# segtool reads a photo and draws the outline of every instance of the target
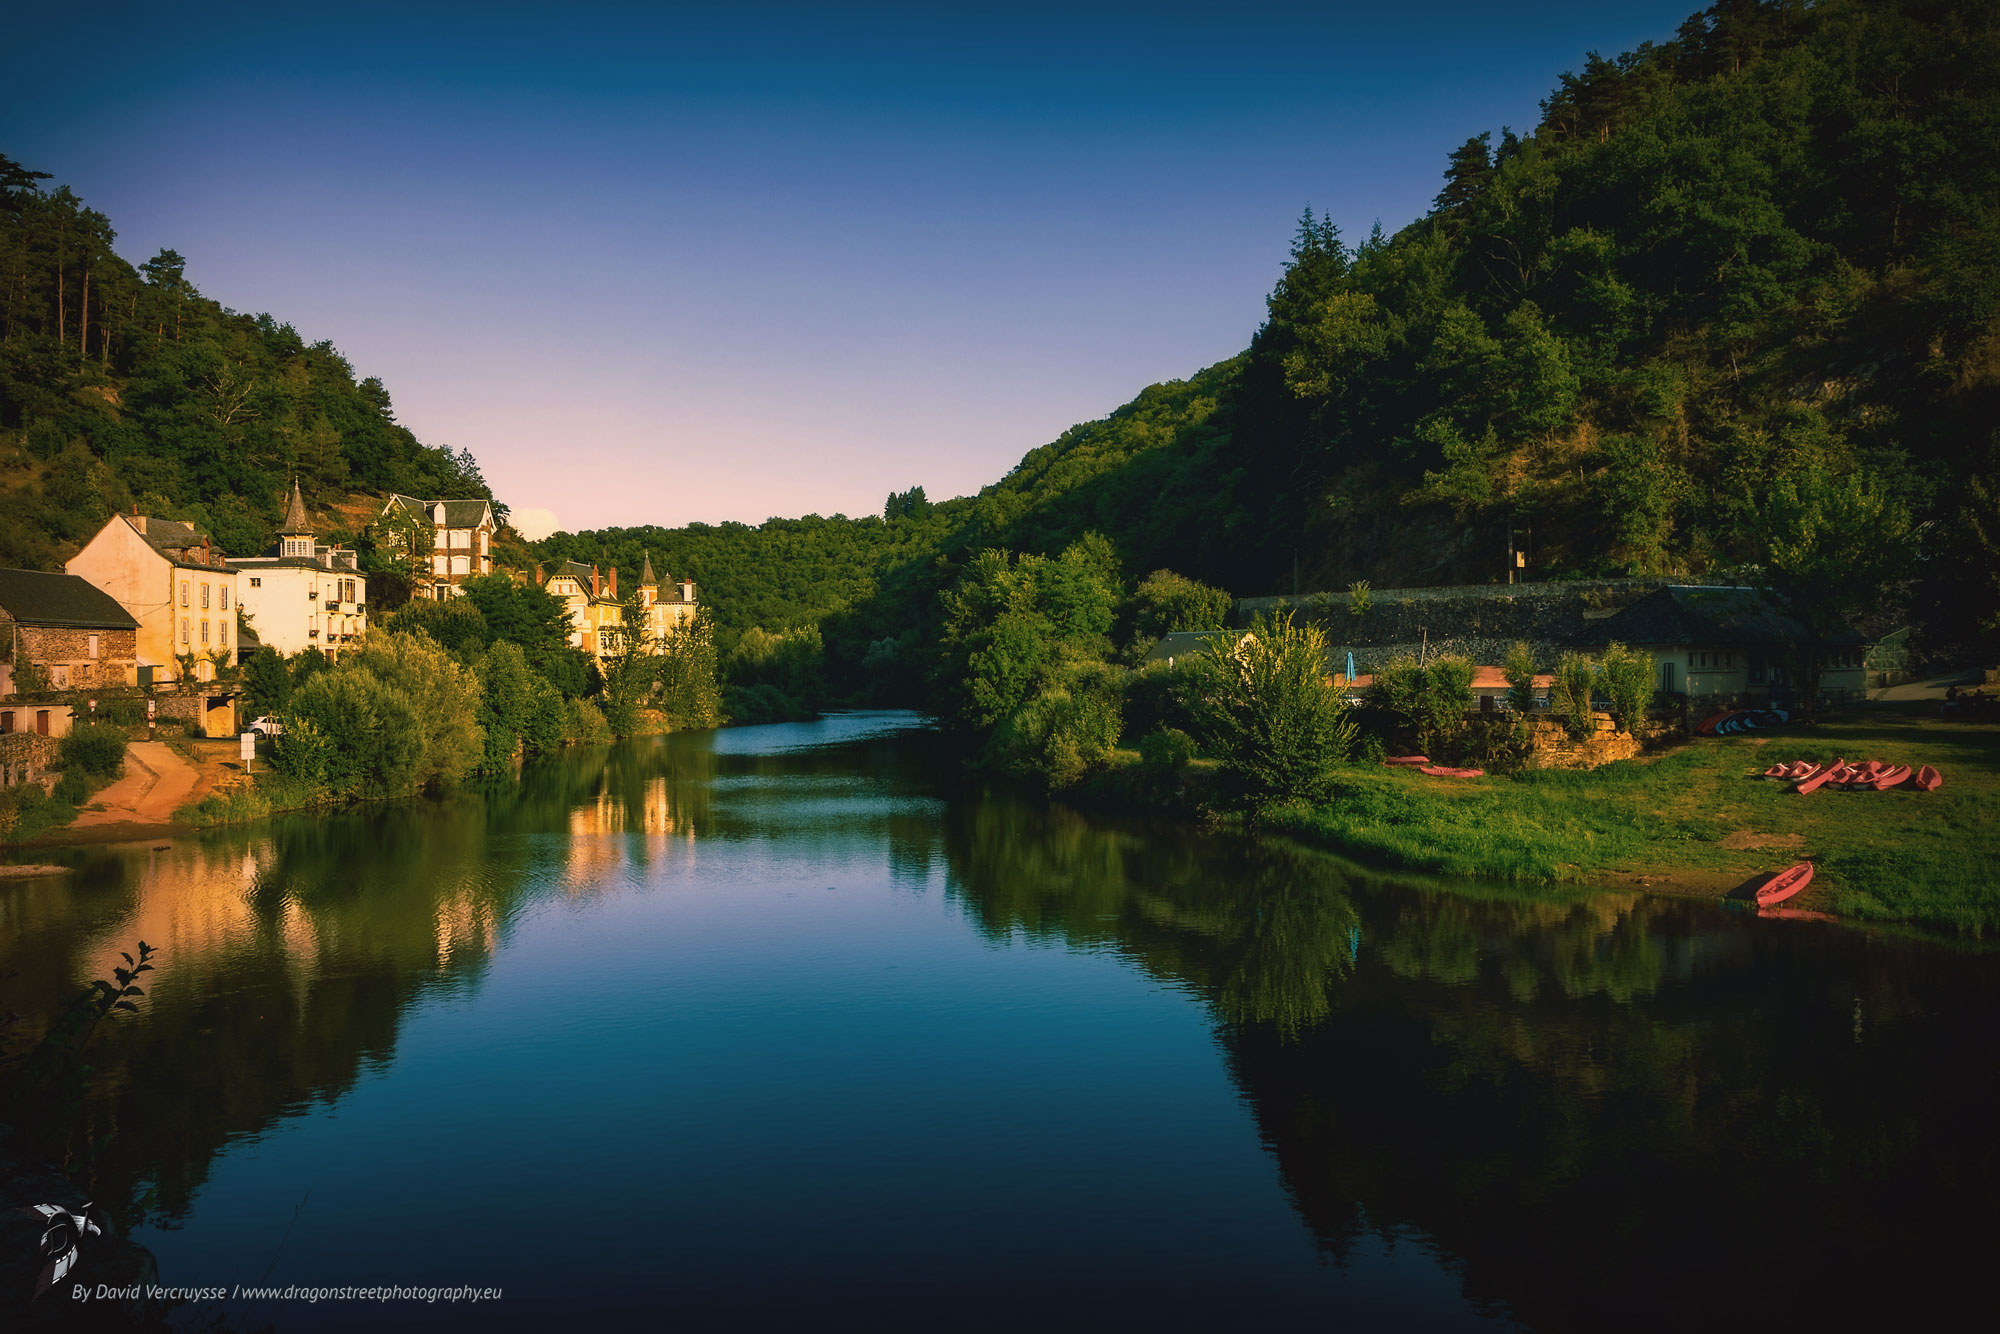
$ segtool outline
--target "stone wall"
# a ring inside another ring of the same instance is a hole
[[[0,787],[12,787],[28,782],[46,782],[58,756],[61,741],[55,736],[42,736],[29,731],[0,734]]]
[[[1594,714],[1595,731],[1581,740],[1572,738],[1566,727],[1557,720],[1541,718],[1530,720],[1530,753],[1524,767],[1531,769],[1589,769],[1619,760],[1634,758],[1643,750],[1642,741],[1630,733],[1618,731],[1609,714]]]
[[[1537,671],[1550,671],[1565,651],[1602,647],[1601,623],[1646,595],[1673,582],[1666,577],[1501,585],[1471,585],[1371,591],[1371,607],[1357,617],[1346,592],[1244,599],[1237,602],[1237,623],[1242,626],[1254,615],[1288,609],[1325,629],[1336,663],[1353,651],[1358,672],[1369,673],[1399,655],[1458,654],[1484,665],[1500,665],[1513,642],[1527,641],[1535,654]]]
[[[52,689],[83,688],[96,685],[125,685],[132,681],[136,664],[136,630],[16,625],[0,610],[0,643],[15,660],[29,662],[50,670]],[[97,638],[97,655],[90,653],[90,639]],[[54,670],[57,666],[68,669],[62,674]]]

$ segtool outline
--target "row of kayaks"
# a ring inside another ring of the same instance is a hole
[[[1484,776],[1484,770],[1477,768],[1462,768],[1432,764],[1427,756],[1419,755],[1387,757],[1382,763],[1389,766],[1412,768],[1425,774],[1436,777],[1473,778]]]
[[[1928,764],[1915,768],[1871,760],[1851,765],[1838,758],[1827,764],[1800,761],[1776,764],[1764,771],[1763,777],[1790,782],[1793,793],[1807,794],[1825,787],[1854,791],[1884,791],[1896,788],[1927,792],[1936,790],[1944,782],[1941,773]]]
[[[1777,726],[1790,720],[1788,711],[1779,709],[1734,709],[1718,713],[1697,724],[1693,730],[1696,734],[1709,736],[1737,734],[1748,731]]]

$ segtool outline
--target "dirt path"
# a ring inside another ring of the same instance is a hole
[[[174,811],[189,800],[199,773],[162,741],[128,743],[125,776],[95,795],[92,809],[79,813],[72,827],[83,828],[112,824],[161,825],[171,823]]]

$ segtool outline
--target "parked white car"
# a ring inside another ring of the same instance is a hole
[[[250,730],[255,731],[268,738],[274,737],[282,733],[283,729],[282,723],[277,717],[268,715],[251,721],[248,726]]]

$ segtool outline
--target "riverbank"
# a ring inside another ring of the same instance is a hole
[[[1911,710],[1878,707],[1813,725],[1693,742],[1663,753],[1585,771],[1544,771],[1470,780],[1432,778],[1410,770],[1356,764],[1343,769],[1333,796],[1323,804],[1286,806],[1265,814],[1263,827],[1373,864],[1452,876],[1721,896],[1753,876],[1807,859],[1817,866],[1816,881],[1796,905],[1853,919],[1906,922],[1982,935],[2000,928],[2000,726],[1946,722]],[[1838,758],[1935,765],[1947,780],[1939,791],[1821,792],[1803,798],[1759,774],[1778,760]],[[1132,762],[1079,790],[1080,805],[1185,816],[1199,805],[1204,776],[1198,768],[1175,776],[1149,774]]]

